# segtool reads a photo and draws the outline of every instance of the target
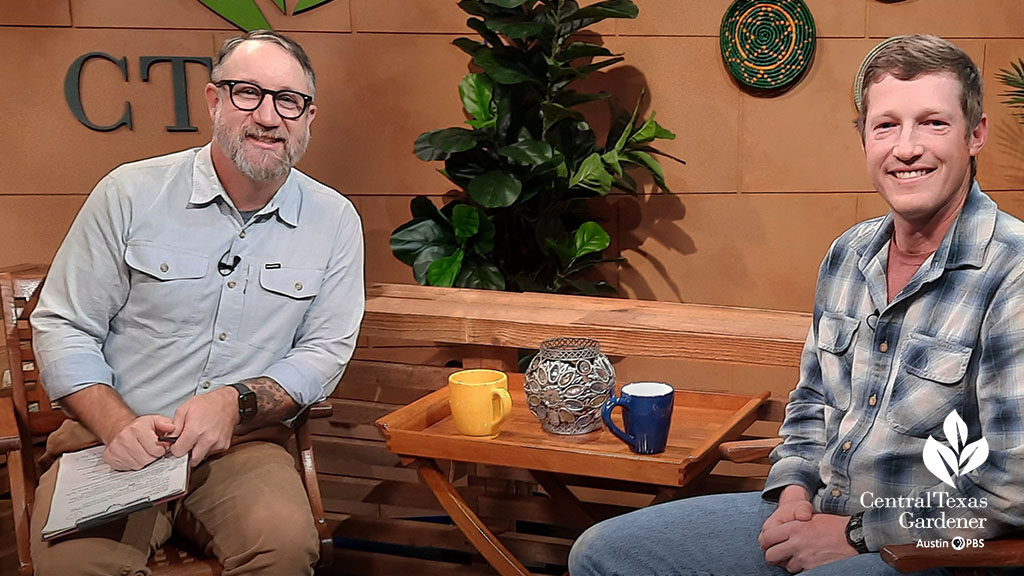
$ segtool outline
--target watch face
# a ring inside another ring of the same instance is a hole
[[[243,422],[247,421],[256,415],[257,411],[257,400],[254,392],[241,384],[235,384],[234,386],[239,393],[238,401],[240,420]]]
[[[858,542],[863,541],[863,529],[860,527],[856,527],[850,531],[850,536],[851,540]]]

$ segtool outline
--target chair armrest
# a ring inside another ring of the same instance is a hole
[[[21,441],[15,412],[12,397],[0,397],[0,451],[7,453],[21,448]]]
[[[918,548],[916,543],[884,546],[880,553],[882,559],[888,564],[901,572],[915,572],[940,567],[974,568],[979,567],[1009,567],[1024,566],[1024,535],[1017,534],[1012,536],[989,540],[985,540],[983,548],[967,547],[958,551],[951,548]]]
[[[330,417],[333,413],[333,406],[328,400],[310,406],[300,414],[296,420],[295,434],[299,457],[300,471],[320,540],[320,557],[317,568],[326,568],[332,564],[334,554],[333,535],[330,528],[327,524],[323,503],[318,481],[311,435],[308,423],[310,418]]]
[[[746,440],[726,442],[720,443],[719,450],[723,458],[735,463],[746,463],[766,459],[777,445],[781,443],[781,438],[766,438],[762,439]]]

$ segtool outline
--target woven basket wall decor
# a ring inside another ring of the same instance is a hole
[[[742,84],[760,90],[777,90],[789,86],[803,74],[812,60],[815,48],[816,33],[813,17],[803,0],[735,0],[726,12],[722,21],[720,36],[721,51],[729,72]]]

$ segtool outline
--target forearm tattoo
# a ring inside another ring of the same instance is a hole
[[[258,377],[241,381],[254,392],[257,399],[257,414],[248,425],[252,427],[257,427],[271,423],[280,422],[296,415],[299,409],[299,405],[291,397],[276,381],[267,377]]]

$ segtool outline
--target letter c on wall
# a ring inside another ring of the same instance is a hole
[[[100,52],[89,52],[76,59],[69,68],[65,78],[65,84],[64,88],[66,101],[75,117],[84,125],[94,130],[103,132],[112,131],[126,124],[131,131],[132,127],[131,103],[126,101],[123,115],[118,121],[110,125],[98,125],[91,121],[87,116],[82,105],[80,89],[80,75],[85,62],[93,58],[100,58],[116,64],[120,69],[125,80],[128,81],[127,61],[126,56],[118,60],[106,53]]]

